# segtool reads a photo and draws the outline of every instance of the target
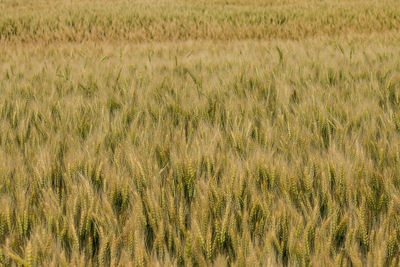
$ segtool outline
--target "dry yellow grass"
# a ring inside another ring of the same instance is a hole
[[[6,11],[0,17],[0,203],[0,263],[6,266],[160,266],[168,265],[201,266],[395,266],[399,265],[400,217],[400,42],[398,1],[231,1],[227,3],[221,0],[157,2],[91,1],[3,1],[0,5]]]

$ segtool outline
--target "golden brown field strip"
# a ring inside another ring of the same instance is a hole
[[[400,30],[400,2],[396,0],[391,1],[339,1],[297,2],[289,4],[269,5],[260,5],[255,2],[246,5],[186,1],[143,1],[139,2],[125,1],[89,1],[79,2],[61,1],[46,3],[38,3],[39,7],[35,8],[33,0],[13,7],[7,2],[2,4],[7,11],[0,18],[0,39],[25,42],[37,41],[46,42],[59,41],[108,40],[126,40],[138,42],[147,41],[168,41],[197,39],[220,40],[251,39],[295,39],[300,40],[307,37],[347,35],[354,33],[367,33]]]

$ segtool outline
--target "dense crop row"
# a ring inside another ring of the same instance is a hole
[[[7,266],[163,266],[168,265],[192,266],[223,265],[246,266],[397,266],[400,262],[400,1],[381,1],[233,0],[169,1],[62,1],[0,0],[0,264]]]
[[[51,46],[44,49],[27,46],[2,52],[0,106],[0,170],[1,198],[0,223],[1,261],[5,264],[16,262],[28,266],[54,263],[131,264],[197,264],[202,266],[206,263],[265,264],[361,264],[368,261],[377,265],[397,263],[399,250],[400,168],[399,60],[398,37],[379,35],[386,43],[365,37],[349,42],[333,43],[328,39],[299,42],[239,42],[230,45],[202,42],[197,44],[120,46],[77,45]]]

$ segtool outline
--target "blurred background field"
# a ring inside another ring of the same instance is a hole
[[[213,0],[191,1],[106,1],[102,0],[86,1],[33,1],[29,0],[19,1],[3,0],[0,7],[5,11],[0,18],[0,35],[2,39],[25,42],[38,41],[42,42],[63,41],[113,41],[127,40],[136,42],[157,41],[169,41],[199,39],[218,40],[257,39],[267,40],[276,39],[295,39],[300,40],[308,37],[331,36],[378,32],[395,31],[399,29],[400,19],[400,2],[396,0],[386,1],[279,1],[268,0],[232,1]]]

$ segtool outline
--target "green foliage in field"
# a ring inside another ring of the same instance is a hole
[[[0,180],[0,264],[6,266],[226,266],[397,266],[400,262],[400,66],[399,1],[332,1],[328,2],[292,1],[238,1],[207,0],[196,2],[39,2],[6,0],[0,3],[8,11],[0,16]],[[180,43],[148,41],[185,39]],[[58,11],[49,12],[51,5],[64,7]],[[70,42],[80,40],[87,40],[81,44]]]

